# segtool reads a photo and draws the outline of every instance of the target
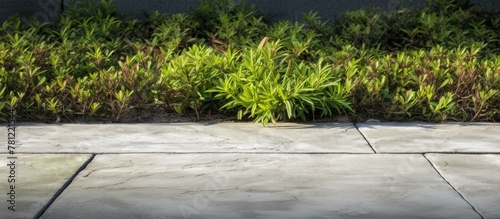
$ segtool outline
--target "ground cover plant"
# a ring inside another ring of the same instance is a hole
[[[54,22],[40,23],[34,20],[26,21],[13,17],[2,24],[0,30],[0,119],[5,120],[10,109],[14,109],[20,121],[90,121],[101,120],[117,122],[143,111],[166,112],[201,119],[214,114],[252,120],[266,124],[283,120],[313,120],[347,114],[354,122],[370,118],[395,121],[500,121],[500,12],[463,1],[428,0],[427,8],[402,8],[396,11],[384,12],[377,9],[362,9],[346,12],[344,16],[326,21],[322,20],[313,12],[305,14],[301,22],[284,21],[270,22],[255,6],[230,4],[228,0],[202,0],[197,8],[188,13],[171,15],[154,12],[145,21],[120,16],[111,0],[103,0],[99,3],[76,1]]]

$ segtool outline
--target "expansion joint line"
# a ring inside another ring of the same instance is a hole
[[[432,161],[429,160],[429,159],[424,152],[423,156],[431,165],[434,169],[447,184],[462,198],[465,202],[469,204],[474,211],[483,219],[485,219],[485,218],[477,209],[474,205],[466,199],[464,195],[458,191],[456,187],[452,185],[450,181],[446,179],[446,178],[437,168]]]
[[[363,133],[360,131],[358,125],[357,127],[357,123],[353,123],[353,125],[354,125],[356,129],[364,139],[366,142],[370,147],[375,154],[377,154],[378,153],[371,144]]]
[[[41,209],[37,212],[33,218],[36,219],[40,218],[55,201],[69,186],[72,182],[79,174],[82,171],[91,163],[97,154],[92,154],[92,156],[69,178],[63,185]]]

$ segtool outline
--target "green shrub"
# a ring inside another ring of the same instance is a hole
[[[54,22],[41,23],[34,20],[25,21],[13,16],[0,26],[0,119],[5,120],[8,110],[15,109],[20,120],[37,121],[71,121],[77,118],[119,121],[141,110],[164,110],[199,119],[214,112],[227,116],[236,114],[238,119],[250,118],[265,124],[294,119],[310,120],[342,114],[351,116],[355,121],[370,118],[401,121],[421,120],[438,122],[447,120],[464,121],[498,121],[500,117],[500,13],[471,4],[465,0],[450,1],[430,0],[427,8],[404,8],[388,13],[377,9],[361,9],[348,12],[342,17],[325,22],[314,12],[306,13],[302,22],[283,21],[270,23],[258,8],[244,4],[237,6],[228,1],[200,0],[200,6],[189,13],[169,15],[153,11],[146,20],[125,18],[118,13],[111,0],[100,2],[72,1],[71,6]]]
[[[219,79],[217,86],[211,92],[217,93],[216,97],[222,98],[228,101],[222,108],[243,108],[238,110],[238,120],[247,114],[256,121],[266,124],[271,120],[274,124],[277,120],[299,118],[305,119],[308,114],[314,115],[316,109],[321,110],[321,116],[332,115],[332,109],[341,112],[350,109],[350,105],[346,97],[346,93],[342,87],[338,85],[338,78],[340,74],[329,66],[324,64],[321,59],[315,64],[295,60],[297,54],[283,52],[280,41],[266,43],[266,37],[262,44],[256,49],[248,48],[242,51],[242,57],[241,64],[235,72],[225,75],[223,79]]]

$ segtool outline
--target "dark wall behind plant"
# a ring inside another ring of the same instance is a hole
[[[365,7],[375,6],[387,10],[396,10],[401,3],[404,7],[413,6],[425,6],[424,0],[247,0],[248,3],[257,5],[266,13],[268,17],[275,20],[284,19],[300,19],[303,13],[311,11],[316,11],[322,18],[327,19],[338,15],[350,10]],[[11,15],[18,13],[22,17],[30,17],[34,16],[41,21],[47,21],[55,18],[60,13],[61,7],[61,0],[0,0],[0,22],[2,22]],[[146,0],[142,1],[134,0],[114,0],[115,3],[122,14],[129,16],[140,17],[144,17],[143,10],[147,13],[156,10],[166,13],[187,12],[189,9],[198,5],[198,0]],[[500,0],[472,0],[471,3],[478,3],[484,6],[500,8]],[[240,3],[244,0],[232,0],[236,4]],[[63,0],[67,4],[72,0]]]

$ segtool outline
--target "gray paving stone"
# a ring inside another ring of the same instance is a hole
[[[361,123],[357,124],[359,129],[378,153],[416,153],[439,152],[480,153],[500,153],[500,123],[446,123],[442,124],[422,123],[394,123],[390,122],[386,123]]]
[[[54,203],[42,218],[50,219],[67,218],[265,218],[466,218],[480,218],[478,214],[446,183],[422,155],[380,155],[270,154],[117,154],[113,155],[98,155]]]
[[[2,200],[0,206],[0,218],[32,218],[74,174],[90,157],[92,155],[71,155],[67,154],[63,155],[52,155],[48,154],[42,155],[17,154],[17,160],[9,159],[5,156],[0,156],[0,186],[2,193]],[[15,209],[15,213],[7,208],[12,205],[7,200],[11,199],[7,193],[13,193],[10,189],[11,184],[7,181],[10,174],[11,168],[6,165],[15,160],[15,192]]]
[[[486,218],[500,218],[500,155],[459,155],[429,154],[425,155],[430,159],[445,178]]]
[[[43,124],[21,124],[17,127],[19,152],[28,153],[143,153],[160,152],[179,153],[202,152],[239,152],[258,153],[262,152],[291,153],[329,153],[333,152],[358,153],[374,153],[352,123],[327,123],[305,124],[281,123],[276,127],[264,127],[260,124],[246,123],[225,123],[215,124],[193,123],[173,123],[169,124],[102,124],[98,125],[74,124],[51,125]]]

